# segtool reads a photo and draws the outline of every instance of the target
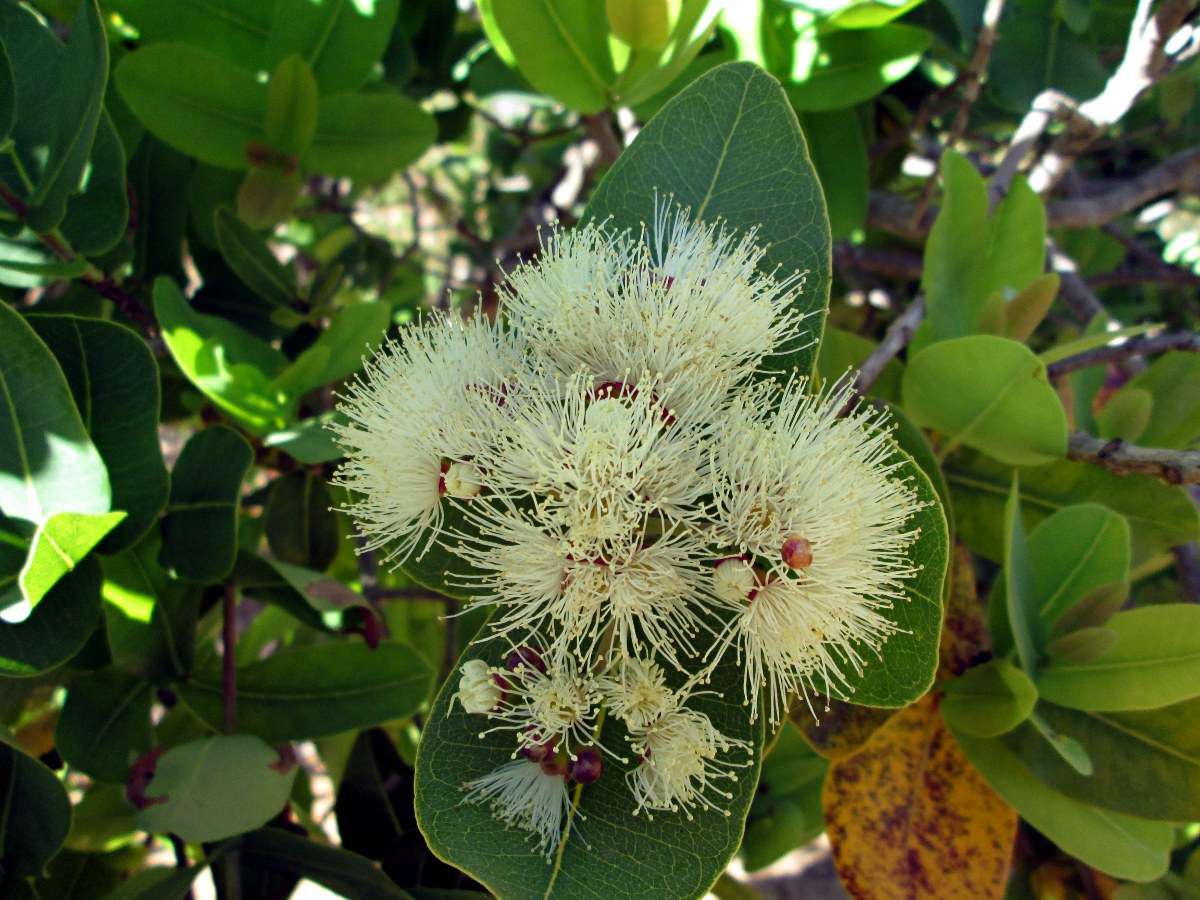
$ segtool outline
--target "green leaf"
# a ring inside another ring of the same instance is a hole
[[[852,2],[836,4],[840,8],[828,20],[829,25],[842,29],[861,28],[873,28],[891,21],[905,14],[923,2],[923,0],[852,0]]]
[[[942,157],[941,170],[945,186],[943,202],[926,244],[922,282],[926,298],[926,318],[917,336],[917,348],[929,343],[978,333],[987,304],[994,297],[1004,302],[1042,276],[1045,257],[1046,212],[1040,200],[1023,179],[1018,178],[990,217],[987,187],[973,164],[955,151],[946,151]]]
[[[696,696],[689,704],[708,716],[722,733],[752,744],[752,764],[737,771],[738,779],[721,785],[733,795],[717,810],[697,809],[689,821],[682,812],[654,814],[654,819],[631,815],[636,805],[623,775],[638,761],[623,763],[606,757],[602,778],[579,791],[569,831],[556,859],[548,863],[527,840],[528,833],[503,827],[484,804],[463,804],[462,784],[485,775],[512,759],[512,735],[493,733],[480,737],[487,720],[451,706],[458,679],[448,679],[427,718],[416,763],[416,811],[419,826],[433,852],[505,898],[580,897],[587,895],[696,897],[706,893],[737,849],[758,776],[758,759],[763,743],[762,720],[752,726],[741,700],[742,670],[730,659],[717,668],[708,688],[725,694]],[[469,645],[462,659],[483,659],[493,666],[501,663],[507,650],[500,640]],[[602,740],[612,748],[625,747],[623,728],[612,718],[605,722]],[[684,679],[672,672],[667,681],[675,688]]]
[[[816,367],[817,373],[823,382],[836,382],[861,365],[877,347],[877,343],[852,332],[830,326],[825,331],[819,346]],[[869,391],[869,395],[890,401],[898,400],[903,366],[899,360],[893,359],[887,363]]]
[[[100,572],[98,564],[93,556],[84,560],[74,569],[59,579],[44,599],[25,620],[17,624],[0,621],[0,674],[11,677],[25,677],[39,674],[60,665],[76,654],[90,638],[100,618]]]
[[[1036,710],[1028,716],[1031,723],[1049,747],[1079,775],[1090,778],[1094,772],[1094,765],[1087,750],[1081,742],[1074,738],[1058,731],[1052,726]]]
[[[122,98],[151,133],[182,152],[215,166],[240,170],[247,169],[246,144],[264,141],[263,124],[267,106],[267,86],[256,78],[253,71],[239,67],[210,52],[184,43],[152,43],[124,56],[114,69],[114,78]]]
[[[214,214],[214,229],[220,252],[228,265],[242,282],[259,297],[280,308],[291,308],[297,299],[297,288],[292,270],[280,264],[263,239],[227,208],[219,207]]]
[[[1117,640],[1116,632],[1105,627],[1086,627],[1067,632],[1049,642],[1046,647],[1046,653],[1054,662],[1081,663],[1094,661],[1110,650]]]
[[[1004,598],[1013,643],[1022,669],[1031,677],[1036,671],[1038,660],[1036,625],[1038,613],[1036,591],[1029,551],[1020,510],[1021,500],[1018,474],[1014,471],[1011,491],[1005,510],[1005,537],[1004,572],[1006,583]]]
[[[1112,615],[1123,607],[1128,599],[1130,586],[1128,582],[1118,582],[1095,589],[1087,594],[1057,620],[1052,629],[1051,636],[1056,638],[1073,632],[1077,629],[1087,629],[1094,626],[1102,626]]]
[[[1141,817],[1173,821],[1194,821],[1200,812],[1200,701],[1194,699],[1159,709],[1109,713],[1077,711],[1042,702],[1036,710],[1045,725],[1085,746],[1094,768],[1090,776],[1081,775],[1052,748],[1032,724],[1023,725],[1002,739],[1014,752],[1019,754],[1046,784],[1078,800]]]
[[[414,102],[398,95],[385,93],[326,95],[321,100],[314,143],[303,155],[302,162],[306,168],[323,174],[348,177],[363,183],[377,182],[402,169],[417,159],[434,141],[436,128],[433,117]]]
[[[1139,443],[1152,447],[1191,448],[1200,438],[1200,355],[1175,351],[1163,355],[1132,379],[1109,402],[1103,410],[1129,392],[1146,391],[1152,398],[1152,408],[1145,426],[1136,437]]]
[[[646,101],[665,94],[664,101],[677,92],[669,89],[674,82],[680,89],[717,63],[733,59],[733,53],[712,52],[711,40],[716,30],[718,19],[723,11],[721,4],[700,0],[664,0],[670,13],[672,4],[677,12],[664,45],[657,49],[643,48],[635,49],[624,59],[623,47],[611,45],[620,75],[610,89],[616,104],[638,108],[639,112]],[[703,50],[717,59],[697,70],[691,67]],[[631,6],[645,6],[637,0]],[[693,72],[692,78],[685,77],[689,70]]]
[[[168,495],[168,476],[159,444],[158,429],[160,394],[158,366],[146,342],[131,330],[114,322],[74,316],[34,315],[27,320],[56,357],[64,373],[83,423],[106,466],[111,486],[113,508],[126,511],[126,519],[101,543],[101,553],[115,553],[135,543],[156,522]]]
[[[44,232],[54,229],[66,215],[68,197],[77,191],[91,152],[101,111],[108,70],[108,46],[104,27],[95,0],[84,0],[71,25],[69,42],[57,61],[57,77],[52,91],[47,84],[40,85],[38,101],[54,110],[52,131],[44,135],[46,145],[35,148],[18,146],[18,151],[23,158],[35,157],[38,164],[28,169],[34,186],[27,201],[26,220],[33,229]],[[17,102],[24,99],[24,91]]]
[[[65,218],[61,222],[60,230],[79,255],[95,256],[109,251],[125,236],[129,220],[129,198],[125,174],[125,151],[109,113],[102,109],[81,192],[69,199]]]
[[[188,221],[188,195],[179,187],[192,181],[194,165],[192,160],[150,135],[146,134],[130,162],[129,173],[130,182],[139,202],[139,227],[134,230],[132,241],[134,249],[134,276],[147,282],[160,274],[181,280],[185,279],[182,262],[184,236]]]
[[[777,741],[763,762],[761,779],[749,815],[740,854],[747,871],[762,869],[796,848],[804,845],[819,835],[825,827],[821,804],[821,791],[829,762],[810,748],[797,730],[785,723]]]
[[[898,446],[911,457],[929,479],[936,492],[946,518],[949,533],[954,534],[953,505],[951,501],[951,495],[939,462],[923,431],[914,424],[897,404],[889,403],[887,407],[895,427],[893,438]]]
[[[151,866],[136,872],[115,890],[105,895],[103,900],[184,900],[196,878],[209,866],[210,858],[200,863],[180,869],[175,867]]]
[[[0,38],[0,141],[6,140],[11,132],[16,118],[17,90],[16,77],[12,67],[12,62],[2,38]]]
[[[60,579],[75,568],[118,523],[125,518],[125,513],[119,511],[105,514],[57,513],[39,525],[24,566],[20,572],[19,581],[22,595],[34,609]]]
[[[274,18],[266,48],[268,68],[274,66],[293,53],[309,65],[323,94],[358,90],[364,84],[387,47],[400,5],[399,0],[375,0],[371,4],[354,0],[326,0],[316,3],[306,0],[274,0]]]
[[[256,557],[241,551],[234,575],[246,591],[257,599],[276,604],[293,616],[313,628],[330,632],[341,632],[347,624],[346,613],[352,609],[362,610],[361,615],[375,615],[370,604],[361,595],[336,579],[313,570],[293,565],[268,557]]]
[[[328,327],[273,383],[276,388],[292,395],[300,395],[316,388],[348,377],[361,369],[364,359],[372,355],[382,342],[385,332],[391,321],[391,306],[385,301],[357,303],[340,309],[333,317]]]
[[[58,512],[104,513],[110,509],[109,477],[99,452],[88,436],[72,398],[62,371],[51,353],[27,322],[8,305],[0,302],[0,506],[7,516],[39,524]]]
[[[1027,341],[1047,314],[1058,292],[1060,280],[1058,273],[1046,273],[1033,279],[1003,307],[1005,316],[1004,336],[1022,342]]]
[[[295,402],[270,383],[288,364],[287,358],[275,348],[224,319],[195,312],[172,280],[161,276],[154,284],[154,310],[172,357],[189,380],[216,404],[256,434],[285,427],[293,416]]]
[[[1151,606],[1118,613],[1109,620],[1106,627],[1117,636],[1111,648],[1097,658],[1083,661],[1057,660],[1040,672],[1037,679],[1039,692],[1050,702],[1076,709],[1104,711],[1155,709],[1200,695],[1200,606],[1176,603]]]
[[[1147,390],[1126,385],[1110,398],[1095,414],[1096,433],[1102,438],[1118,438],[1130,442],[1136,441],[1146,430],[1151,418],[1154,401],[1153,395]]]
[[[1033,580],[1030,627],[1037,651],[1043,650],[1057,621],[1077,603],[1102,586],[1125,581],[1129,578],[1130,551],[1130,532],[1128,524],[1123,517],[1096,503],[1083,503],[1062,508],[1039,524],[1029,536],[1029,551]],[[989,624],[995,652],[1002,655],[1012,649],[1007,613],[1002,602],[989,603]],[[994,587],[993,598],[1003,598],[1005,586],[1003,574]]]
[[[795,312],[808,314],[801,334],[787,356],[770,361],[771,367],[810,372],[815,364],[816,348],[828,303],[830,276],[830,234],[823,196],[798,123],[777,81],[750,63],[729,63],[710,70],[665,104],[621,156],[589,200],[584,219],[638,232],[643,222],[653,221],[655,197],[671,197],[705,222],[719,218],[736,233],[758,227],[758,239],[769,248],[760,265],[763,271],[808,271],[804,289]]]
[[[142,679],[112,668],[76,678],[71,682],[55,733],[55,746],[67,763],[94,778],[120,784],[126,780],[130,766],[137,756],[150,749],[153,739],[150,715],[153,698],[153,687]]]
[[[0,811],[0,858],[3,862],[5,884],[11,884],[10,879],[41,876],[47,864],[62,846],[70,828],[71,808],[66,791],[55,775],[41,763],[6,743],[0,742]]]
[[[429,695],[433,673],[411,645],[384,641],[373,650],[361,642],[341,642],[278,651],[264,660],[237,669],[238,700],[237,709],[239,730],[274,742],[323,736],[389,722],[413,714]],[[199,671],[177,687],[182,700],[203,720],[217,728],[222,719],[222,699],[220,671]]]
[[[1148,476],[1121,476],[1088,464],[1065,461],[1021,470],[1023,513],[1028,529],[1058,510],[1070,505],[1090,502],[1099,503],[1124,516],[1131,529],[1134,566],[1167,549],[1200,538],[1200,515],[1186,492]],[[1002,560],[1002,508],[1011,480],[1011,469],[980,454],[959,452],[945,462],[945,473],[955,501],[957,532],[972,550],[990,560]]]
[[[245,835],[238,840],[237,848],[244,864],[251,865],[256,869],[289,874],[307,879],[343,896],[364,900],[404,900],[411,897],[367,859],[348,850],[315,842],[278,828],[265,828]],[[429,900],[436,900],[431,892]]]
[[[834,695],[856,704],[883,707],[902,707],[923,695],[932,684],[938,661],[938,647],[944,615],[942,597],[949,556],[949,537],[947,524],[936,492],[928,477],[907,454],[897,448],[895,458],[904,460],[895,473],[914,487],[919,501],[926,505],[908,521],[918,532],[917,540],[909,547],[908,560],[918,573],[904,585],[905,599],[880,612],[897,625],[898,630],[888,638],[877,660],[873,658],[860,675],[847,666],[844,672],[853,692]]]
[[[256,737],[238,734],[209,737],[171,748],[158,761],[154,776],[145,791],[151,803],[137,814],[138,827],[148,832],[177,834],[187,842],[206,842],[218,840],[258,828],[279,813],[288,801],[297,770],[294,765],[281,772],[279,753]]]
[[[233,430],[221,425],[214,425],[194,434],[185,445],[178,458],[173,471],[170,498],[162,528],[163,540],[159,559],[162,565],[177,578],[206,583],[222,580],[232,568],[236,554],[238,509],[241,484],[253,460],[253,453],[247,442]]]
[[[24,230],[14,238],[0,237],[0,283],[19,288],[38,287],[49,281],[74,279],[86,272],[88,264],[85,258],[77,257],[69,261],[63,261],[40,242],[32,232]]]
[[[485,33],[502,58],[513,61],[522,73],[537,90],[582,113],[595,113],[609,105],[609,87],[616,78],[609,40],[610,29],[604,5],[598,2],[581,4],[564,0],[553,0],[532,4],[517,0],[481,0],[479,5]]]
[[[966,756],[996,791],[1019,812],[1024,819],[1070,854],[1090,865],[1115,877],[1138,880],[1152,880],[1166,871],[1169,852],[1173,843],[1173,828],[1167,823],[1140,819],[1092,806],[1063,794],[1042,782],[1024,759],[999,740],[977,738],[955,730],[955,737]]]
[[[943,717],[954,730],[977,737],[996,737],[1014,729],[1030,715],[1037,700],[1037,689],[1025,673],[1004,660],[994,659],[984,664],[974,667],[945,685],[945,693],[940,708]]]
[[[287,429],[269,434],[263,439],[263,446],[275,448],[287,454],[302,465],[315,465],[340,459],[345,455],[334,439],[333,434],[328,427],[331,422],[345,420],[337,412],[329,412],[305,419]]]
[[[248,3],[243,0],[206,0],[202,4],[190,0],[107,0],[106,4],[135,26],[145,41],[176,41],[221,55],[227,61],[253,69],[266,67],[265,51],[277,0]]]
[[[1022,343],[984,334],[943,341],[926,347],[910,359],[901,384],[905,409],[918,425],[940,432],[946,437],[940,449],[941,456],[962,445],[981,450],[1010,465],[1036,465],[1065,457],[1068,424],[1061,403],[1048,381],[1045,365]]]
[[[190,671],[194,657],[195,631],[201,588],[171,579],[158,563],[161,541],[159,530],[154,528],[135,546],[119,554],[102,559],[105,580],[102,589],[107,636],[114,665],[148,680],[161,681],[184,676]]]
[[[1163,328],[1161,323],[1151,322],[1127,327],[1111,331],[1107,330],[1108,316],[1103,313],[1098,313],[1091,319],[1082,337],[1056,345],[1038,355],[1048,365],[1095,348],[1108,345],[1122,338],[1138,336]],[[1102,377],[1105,369],[1101,364],[1078,370],[1070,374],[1075,377],[1082,372],[1100,373]]]
[[[799,119],[823,190],[830,221],[831,234],[834,240],[846,239],[865,224],[868,201],[868,162],[866,145],[857,113],[853,110],[838,110],[830,112],[811,112],[802,114]]]
[[[907,25],[889,24],[867,30],[823,31],[811,26],[800,33],[795,50],[795,63],[786,89],[788,97],[798,111],[825,111],[849,107],[871,98],[912,71],[929,45],[932,37],[926,30]]]
[[[300,56],[292,55],[283,58],[276,66],[269,81],[264,126],[265,139],[273,147],[287,154],[298,154],[308,148],[315,134],[318,106],[318,88],[311,69]],[[318,10],[322,7],[302,2],[304,8]],[[334,4],[326,4],[325,9],[331,8]]]
[[[336,557],[339,543],[339,523],[332,507],[333,501],[323,478],[308,472],[294,472],[276,480],[272,488],[265,515],[267,540],[273,555],[284,562],[318,571],[324,571]]]

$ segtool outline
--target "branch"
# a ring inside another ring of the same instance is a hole
[[[1058,361],[1048,366],[1048,375],[1051,380],[1057,379],[1068,373],[1093,366],[1120,361],[1133,357],[1175,350],[1200,352],[1200,334],[1188,332],[1177,332],[1148,337],[1134,337],[1116,345],[1101,346]]]
[[[1047,214],[1050,228],[1080,228],[1105,224],[1162,196],[1177,191],[1200,192],[1200,149],[1193,148],[1175,154],[1153,168],[1127,181],[1118,181],[1112,188],[1094,196],[1057,200],[1047,204]]]
[[[917,297],[910,305],[888,328],[881,342],[863,363],[855,377],[854,389],[857,394],[864,394],[879,377],[887,363],[898,355],[909,342],[924,316],[924,297]]]
[[[1047,268],[1060,276],[1059,295],[1071,309],[1077,321],[1083,324],[1090,322],[1097,314],[1104,311],[1104,307],[1096,295],[1078,273],[1078,268],[1075,262],[1061,251],[1052,239],[1046,238]]]
[[[1118,475],[1139,474],[1153,475],[1173,485],[1188,484],[1200,484],[1200,451],[1142,447],[1126,443],[1120,439],[1105,440],[1082,432],[1073,432],[1069,438],[1067,455],[1069,459],[1100,466]]]
[[[909,251],[881,248],[857,246],[848,242],[837,242],[833,248],[833,257],[835,265],[839,268],[869,272],[904,281],[914,281],[920,279],[922,271],[922,260],[920,256]]]
[[[1101,93],[1079,105],[1067,128],[1035,164],[1029,174],[1030,185],[1038,194],[1046,194],[1065,175],[1079,155],[1108,128],[1120,120],[1146,90],[1171,69],[1175,61],[1166,54],[1167,43],[1185,23],[1197,7],[1197,0],[1162,0],[1152,13],[1153,0],[1139,0],[1132,22],[1123,59]]]

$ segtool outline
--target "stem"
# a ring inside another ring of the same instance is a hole
[[[1047,371],[1051,380],[1057,379],[1068,373],[1093,366],[1122,361],[1133,357],[1173,350],[1200,352],[1200,334],[1189,332],[1177,332],[1148,337],[1137,337],[1131,338],[1118,345],[1101,346],[1060,360],[1048,366]]]
[[[1119,475],[1142,474],[1157,477],[1172,485],[1189,484],[1200,484],[1200,450],[1180,450],[1141,447],[1127,443],[1120,439],[1105,440],[1082,432],[1076,432],[1070,435],[1067,455],[1070,459],[1100,466]]]

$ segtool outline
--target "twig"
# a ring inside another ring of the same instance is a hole
[[[1128,180],[1118,181],[1110,188],[1093,196],[1056,200],[1048,205],[1048,219],[1055,228],[1080,228],[1108,223],[1164,195],[1178,191],[1200,191],[1200,149],[1193,148],[1175,154],[1154,167]]]
[[[857,394],[863,394],[871,387],[881,374],[887,363],[898,355],[909,342],[924,316],[924,298],[918,296],[901,315],[894,320],[887,330],[881,342],[863,363],[855,377],[854,389]]]
[[[839,242],[833,246],[833,261],[838,268],[869,272],[904,281],[919,280],[922,272],[922,258],[917,254],[901,250],[857,246],[847,242]]]
[[[1068,373],[1093,366],[1126,360],[1132,357],[1153,354],[1173,350],[1200,352],[1200,334],[1189,332],[1178,332],[1157,335],[1152,337],[1133,337],[1120,344],[1097,347],[1063,359],[1049,365],[1047,371],[1051,380],[1057,379]]]
[[[1029,152],[1041,137],[1045,130],[1055,119],[1073,113],[1075,105],[1071,98],[1054,89],[1049,89],[1038,94],[1011,139],[1008,147],[989,185],[989,199],[993,205],[1007,193],[1012,181]]]
[[[236,702],[237,697],[236,684],[236,611],[238,596],[236,585],[231,581],[225,585],[223,600],[222,637],[222,680],[223,726],[226,733],[235,733],[237,729]]]
[[[582,122],[589,137],[596,142],[600,152],[600,161],[602,165],[610,166],[617,160],[623,148],[614,126],[612,115],[607,109],[595,114],[584,116]]]
[[[1079,275],[1076,263],[1059,249],[1053,239],[1047,238],[1047,269],[1058,274],[1060,278],[1059,295],[1071,309],[1077,321],[1083,324],[1090,322],[1097,314],[1104,311],[1103,305],[1087,284]]]
[[[1180,584],[1181,599],[1187,602],[1200,603],[1200,544],[1193,542],[1172,548]]]
[[[1066,130],[1030,169],[1029,182],[1034,191],[1042,195],[1051,190],[1073,165],[1077,157],[1108,128],[1120,120],[1146,90],[1171,69],[1175,61],[1166,54],[1167,43],[1197,7],[1197,0],[1163,0],[1155,6],[1153,0],[1139,0],[1133,19],[1123,58],[1101,93],[1079,105]]]
[[[1189,484],[1200,484],[1200,451],[1178,450],[1142,447],[1126,443],[1120,439],[1105,440],[1082,432],[1073,432],[1069,438],[1067,455],[1069,459],[1100,466],[1118,475],[1139,474],[1152,475],[1174,485]]]
[[[944,148],[952,148],[959,142],[966,130],[970,111],[979,96],[996,38],[1005,0],[987,0],[982,15],[980,28],[973,53],[967,68],[960,80],[962,84],[962,96],[955,113],[951,128],[944,142]],[[936,177],[931,176],[926,182],[913,212],[913,219],[919,221],[930,201],[936,186]]]

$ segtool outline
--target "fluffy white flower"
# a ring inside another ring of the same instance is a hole
[[[624,722],[632,730],[644,730],[679,705],[678,694],[667,685],[665,674],[661,666],[655,662],[631,657],[619,658],[605,675],[598,679],[598,684],[611,713]]]
[[[349,386],[338,407],[349,422],[331,426],[348,457],[334,481],[352,492],[354,498],[346,510],[354,517],[367,549],[389,548],[384,561],[402,562],[416,551],[423,553],[437,537],[443,518],[443,495],[467,498],[480,492],[479,471],[468,461],[487,438],[487,426],[478,413],[480,397],[503,397],[503,388],[520,369],[522,353],[516,338],[479,316],[466,321],[432,319],[406,330],[401,341],[388,343],[366,364],[365,373]]]
[[[644,372],[656,378],[662,402],[682,415],[711,419],[729,388],[759,368],[766,357],[785,348],[797,336],[800,317],[790,309],[803,285],[803,274],[765,274],[757,269],[766,251],[752,230],[739,238],[719,224],[696,222],[687,209],[659,197],[654,220],[640,239],[607,231],[603,225],[591,225],[571,231],[554,231],[543,243],[537,262],[516,267],[502,287],[502,308],[536,353],[566,375],[583,368],[602,380],[625,381]]]
[[[626,774],[627,781],[636,801],[635,815],[643,811],[683,811],[691,820],[693,807],[697,806],[730,815],[721,802],[731,799],[732,793],[718,786],[721,781],[737,780],[737,769],[746,766],[745,760],[734,761],[722,756],[736,750],[749,751],[749,744],[723,735],[705,714],[685,706],[679,706],[661,717],[643,731],[631,731],[633,748],[642,756],[642,763]]]
[[[815,394],[805,393],[806,381],[797,378],[780,391],[777,406],[745,407],[735,413],[713,452],[714,540],[731,552],[749,557],[764,571],[762,585],[734,607],[736,614],[719,647],[735,642],[745,667],[746,696],[757,716],[759,688],[766,687],[768,716],[775,723],[786,713],[788,692],[818,689],[827,692],[831,684],[845,684],[848,672],[861,673],[866,654],[875,655],[895,626],[883,613],[904,598],[903,585],[914,573],[905,553],[918,534],[908,521],[920,505],[912,485],[895,474],[900,462],[894,456],[884,414],[866,408],[838,417],[852,395],[848,383]]]
[[[561,839],[565,820],[570,810],[571,803],[564,775],[530,760],[521,759],[508,762],[487,775],[464,784],[463,789],[468,792],[464,803],[489,803],[494,816],[506,825],[530,832],[539,851],[549,860],[557,848]]]
[[[460,669],[459,689],[454,696],[466,712],[476,714],[487,714],[497,707],[504,693],[500,680],[503,676],[499,671],[488,666],[483,660],[473,659],[463,663]]]

